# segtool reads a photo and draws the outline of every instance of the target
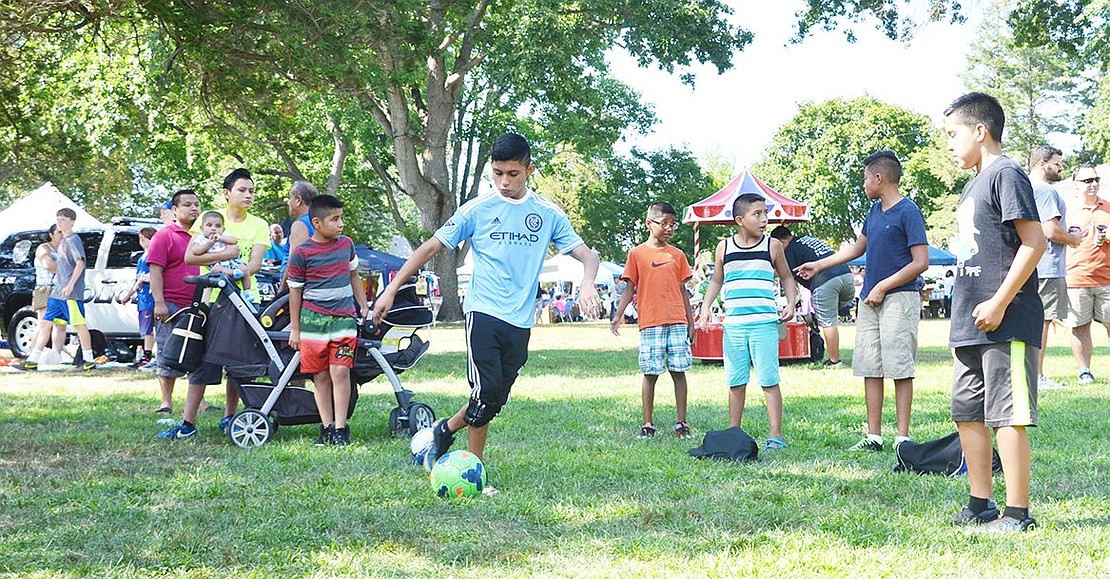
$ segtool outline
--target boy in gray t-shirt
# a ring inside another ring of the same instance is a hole
[[[86,264],[85,250],[81,238],[72,231],[76,218],[76,212],[70,208],[62,208],[56,213],[57,227],[64,237],[58,249],[59,256],[56,262],[56,273],[54,289],[49,297],[43,319],[61,325],[72,325],[77,333],[81,347],[81,362],[74,362],[83,370],[93,370],[96,366],[91,345],[91,337],[85,322],[84,297],[85,288],[84,275]],[[37,370],[39,361],[50,333],[43,333],[35,343],[29,356],[23,365],[23,370]]]

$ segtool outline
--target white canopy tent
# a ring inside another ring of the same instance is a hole
[[[74,228],[78,230],[101,228],[105,225],[87,212],[48,181],[41,186],[0,212],[0,241],[12,233],[38,229],[46,229],[56,223],[56,212],[65,206],[73,209],[77,216]]]

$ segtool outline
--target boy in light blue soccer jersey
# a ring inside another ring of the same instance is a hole
[[[464,307],[468,353],[467,374],[471,389],[469,400],[456,414],[435,424],[433,443],[423,461],[427,469],[452,446],[455,433],[467,426],[469,450],[482,459],[489,423],[505,404],[513,383],[527,359],[530,330],[533,324],[535,296],[548,245],[552,242],[562,254],[571,254],[585,265],[579,301],[584,311],[596,314],[601,306],[594,282],[600,260],[576,233],[562,209],[527,188],[527,179],[535,170],[528,141],[518,134],[506,133],[497,138],[491,150],[492,177],[497,191],[479,196],[463,205],[437,232],[416,250],[374,303],[373,320],[377,325],[392,306],[397,290],[442,248],[456,247],[469,238],[474,256],[474,269]],[[492,486],[486,485],[485,495],[496,493]]]

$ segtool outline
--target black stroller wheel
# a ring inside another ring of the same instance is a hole
[[[431,407],[422,403],[413,403],[409,406],[408,427],[408,434],[412,436],[421,429],[430,427],[434,424],[436,419],[435,414]]]
[[[274,426],[262,412],[252,409],[247,409],[235,414],[228,428],[228,436],[235,445],[241,448],[257,447],[266,443],[272,436],[274,432]]]
[[[391,434],[399,436],[408,432],[407,417],[403,420],[401,415],[402,413],[400,407],[394,407],[391,411],[389,417],[389,427]]]

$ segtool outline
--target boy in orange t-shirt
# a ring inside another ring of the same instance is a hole
[[[686,254],[668,243],[678,226],[675,209],[666,202],[655,202],[648,209],[645,223],[650,234],[647,240],[629,251],[622,278],[628,282],[611,323],[611,331],[617,336],[624,317],[621,313],[638,293],[638,324],[641,334],[639,365],[643,373],[642,398],[644,424],[640,431],[640,438],[652,437],[656,431],[653,422],[654,392],[657,378],[668,369],[674,382],[677,420],[674,428],[676,435],[683,438],[692,434],[686,422],[687,388],[685,373],[692,365],[691,342],[693,335],[693,317],[685,282],[693,276]]]

